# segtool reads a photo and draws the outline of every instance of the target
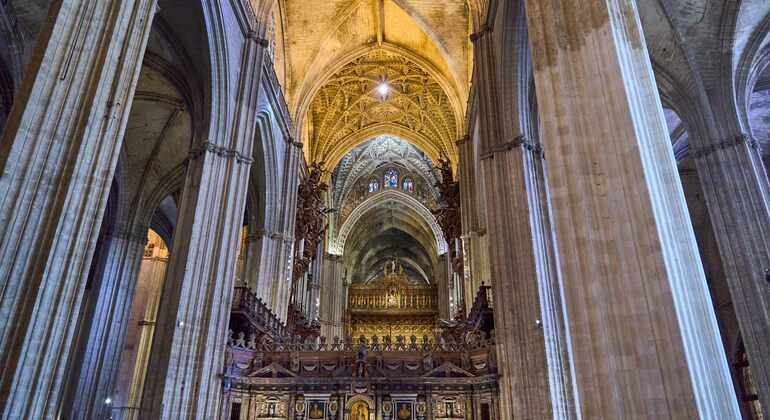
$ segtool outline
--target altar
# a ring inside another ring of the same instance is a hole
[[[421,281],[409,279],[404,272],[404,268],[394,261],[386,265],[381,277],[366,283],[354,283],[348,290],[347,334],[353,337],[389,336],[424,337],[435,338],[436,322],[438,312],[437,291],[435,286]]]

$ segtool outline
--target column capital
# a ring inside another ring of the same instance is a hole
[[[260,37],[257,33],[256,31],[251,30],[247,33],[246,37],[249,39],[253,40],[259,45],[264,48],[270,47],[269,46],[269,40],[265,38]]]
[[[456,145],[459,146],[466,144],[469,140],[470,139],[469,135],[466,135],[457,140],[455,142]]]
[[[302,149],[304,145],[303,142],[297,141],[292,137],[288,137],[290,138],[287,138],[287,142],[296,148],[301,149]]]
[[[128,241],[129,242],[140,244],[143,246],[147,244],[147,228],[141,229],[132,229],[121,226],[115,226],[106,233],[106,236],[110,238],[114,238]],[[144,234],[138,232],[143,230]]]
[[[531,152],[536,156],[544,160],[545,156],[541,146],[533,142],[524,135],[519,135],[508,141],[490,146],[490,147],[486,152],[481,155],[480,159],[484,160],[485,159],[493,158],[495,154],[502,152],[506,152],[519,147]]]
[[[749,133],[741,133],[733,137],[721,140],[710,142],[706,145],[702,146],[690,147],[689,154],[695,159],[706,157],[717,151],[735,147],[744,144],[753,149],[759,149],[759,144]]]
[[[486,23],[481,26],[477,32],[470,34],[469,38],[470,38],[471,42],[474,43],[483,37],[487,34],[491,32],[493,28],[489,25]]]
[[[195,160],[206,153],[211,153],[228,159],[235,158],[238,163],[251,164],[254,159],[233,149],[229,149],[223,146],[218,145],[208,140],[206,140],[201,143],[199,147],[192,149],[189,156],[189,161]]]

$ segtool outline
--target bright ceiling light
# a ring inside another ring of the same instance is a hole
[[[387,96],[390,90],[390,88],[389,84],[385,81],[381,81],[378,85],[376,89],[379,95],[383,97]]]

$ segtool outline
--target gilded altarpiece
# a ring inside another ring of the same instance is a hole
[[[435,338],[436,318],[438,314],[437,307],[437,291],[435,286],[411,280],[405,275],[404,268],[393,262],[387,264],[381,277],[368,283],[356,284],[351,285],[348,294],[348,334],[353,337],[388,336],[421,337]]]

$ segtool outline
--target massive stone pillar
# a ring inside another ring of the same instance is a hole
[[[42,418],[56,415],[61,398],[64,372],[69,362],[85,283],[107,198],[155,9],[155,0],[107,1],[68,0],[53,2],[37,48],[27,68],[27,80],[17,94],[14,108],[7,122],[0,145],[0,291],[0,372],[0,409],[6,418]]]
[[[295,220],[300,164],[303,158],[302,143],[291,141],[285,153],[285,171],[287,175],[284,179],[283,192],[283,203],[290,203],[284,207],[280,225],[282,229],[281,233],[277,234],[279,253],[277,261],[276,274],[272,284],[273,298],[272,307],[274,312],[282,321],[286,321],[292,286],[291,282],[295,241],[299,239],[293,237],[295,228]]]
[[[451,289],[452,281],[451,266],[448,260],[448,253],[444,253],[438,257],[438,263],[436,267],[435,275],[437,284],[438,314],[440,319],[449,319],[453,316],[452,312],[452,308],[450,304],[452,290]]]
[[[545,153],[548,159],[548,184],[551,194],[560,270],[569,335],[570,351],[578,410],[584,418],[679,418],[736,419],[740,416],[677,171],[634,0],[561,0],[557,2],[526,0],[526,9]]]
[[[696,138],[691,140],[690,154],[694,159],[718,245],[734,308],[749,359],[752,375],[765,413],[770,412],[770,293],[770,286],[765,279],[766,270],[770,270],[770,197],[770,186],[756,141],[745,135],[737,135],[730,138],[710,141]]]
[[[112,402],[110,407],[113,419],[135,419],[139,417],[139,411],[149,358],[151,352],[157,314],[167,267],[169,252],[157,235],[151,233],[143,256],[136,283],[133,304],[129,302],[130,314],[127,324],[127,331],[123,329],[120,335],[125,335],[114,385],[114,391],[110,396]],[[93,418],[107,418],[109,413],[100,413],[95,409]],[[98,403],[103,405],[103,399],[97,399]],[[87,416],[71,418],[88,418]]]
[[[246,277],[249,286],[252,290],[268,307],[272,307],[274,296],[272,290],[275,279],[279,277],[281,272],[279,265],[282,247],[282,242],[281,235],[263,230],[259,230],[247,237]]]
[[[174,240],[174,249],[171,256],[155,333],[142,404],[142,416],[148,418],[217,418],[222,388],[221,377],[237,258],[252,156],[253,140],[256,136],[258,87],[261,79],[265,42],[250,37],[245,39],[239,63],[230,63],[238,66],[239,77],[230,98],[231,115],[213,115],[210,140],[199,142],[191,155]]]
[[[119,230],[108,235],[109,241],[105,258],[104,269],[98,274],[99,278],[95,281],[95,299],[93,312],[90,316],[85,345],[81,348],[84,352],[79,372],[73,370],[72,375],[78,375],[68,391],[72,401],[64,408],[69,418],[106,418],[112,409],[105,401],[112,393],[123,343],[134,296],[136,281],[147,237],[147,234],[133,233],[127,230]]]
[[[346,309],[346,293],[344,283],[344,269],[341,256],[337,255],[327,254],[323,256],[322,269],[322,275],[320,281],[320,312],[319,316],[321,325],[321,335],[326,337],[330,340],[335,336],[342,337],[344,332],[344,321],[343,317]]]
[[[485,207],[490,267],[494,298],[498,367],[500,374],[500,408],[503,418],[539,419],[544,418],[572,419],[574,411],[567,367],[563,325],[558,322],[561,315],[560,308],[549,299],[556,293],[548,259],[542,258],[550,237],[542,227],[546,216],[538,188],[539,179],[537,169],[542,155],[534,144],[523,136],[516,124],[508,124],[513,132],[505,132],[504,118],[517,120],[519,115],[503,115],[496,67],[495,34],[490,27],[485,26],[473,35],[476,71],[474,81],[477,88],[477,121],[473,127],[474,135],[463,147],[466,156],[479,155],[480,167],[477,171],[485,180],[486,203]]]

